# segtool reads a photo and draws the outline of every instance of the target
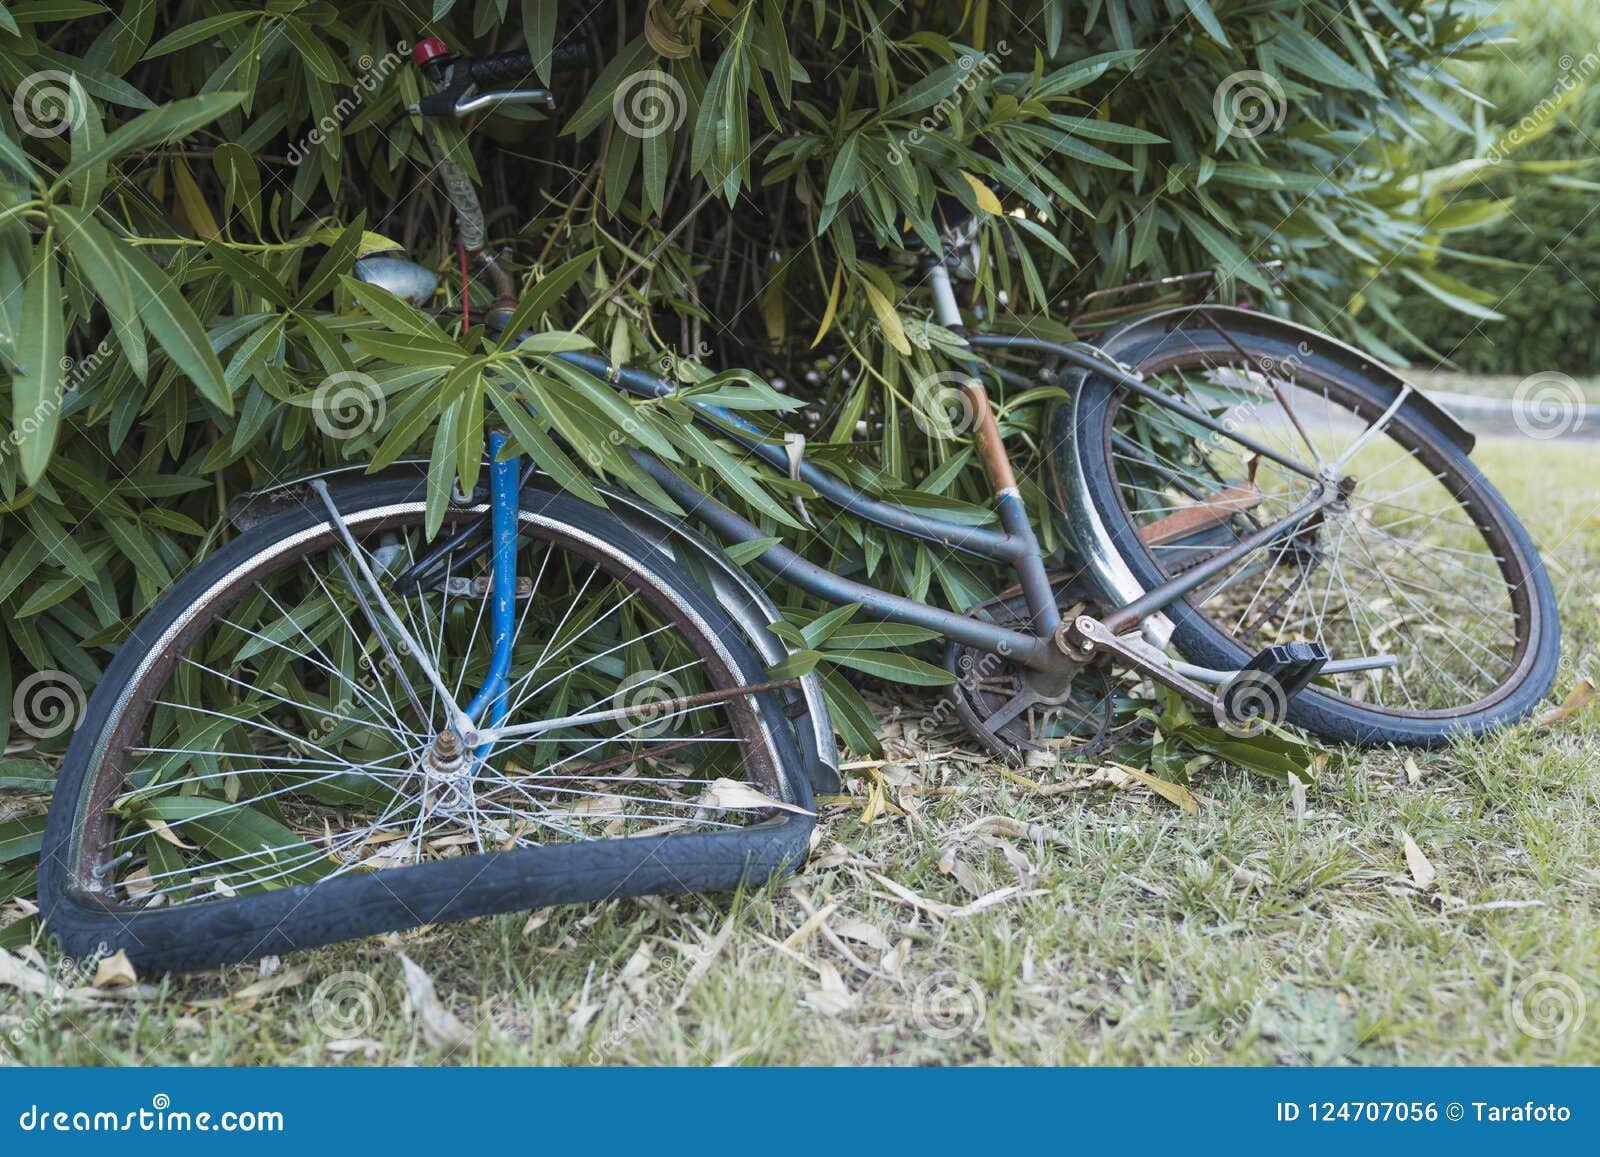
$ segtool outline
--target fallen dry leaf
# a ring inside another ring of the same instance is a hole
[[[983,895],[983,887],[970,866],[960,859],[958,849],[953,845],[942,851],[936,865],[942,873],[951,877],[966,891],[973,896]]]
[[[886,952],[891,948],[887,936],[876,926],[857,918],[846,918],[832,924],[833,930],[839,937],[861,943],[881,952]]]
[[[855,1009],[859,998],[849,990],[836,968],[825,960],[818,964],[820,987],[806,991],[803,1003],[814,1011],[826,1016],[838,1016]]]
[[[146,817],[144,821],[159,838],[181,849],[188,850],[195,850],[196,845],[184,842],[165,821]]]
[[[1119,763],[1112,763],[1113,767],[1149,786],[1153,791],[1178,807],[1188,814],[1198,814],[1199,803],[1195,796],[1184,787],[1161,779],[1147,772]]]
[[[1297,825],[1304,822],[1307,812],[1307,785],[1291,771],[1287,774],[1291,785],[1291,803]]]
[[[803,815],[814,815],[815,813],[795,805],[767,796],[749,784],[727,778],[718,778],[706,787],[696,802],[699,807],[723,810],[761,810],[771,808]]]
[[[572,1012],[568,1015],[566,1023],[573,1030],[582,1031],[592,1022],[603,1006],[600,1002],[589,1000],[589,987],[586,981],[585,987]]]
[[[828,918],[838,907],[838,902],[832,902],[811,914],[793,933],[783,941],[784,946],[791,949],[796,949],[805,942],[821,928]]]
[[[48,987],[49,979],[46,974],[31,967],[20,958],[0,947],[0,985],[36,995],[42,995]]]
[[[965,830],[977,834],[1027,840],[1034,843],[1070,846],[1071,842],[1057,830],[1043,825],[1026,823],[1009,817],[999,816],[988,816],[973,822]]]
[[[253,1002],[281,991],[298,986],[307,978],[310,969],[306,966],[297,966],[292,968],[275,972],[244,987],[232,994],[235,1000]]]
[[[1559,706],[1553,708],[1540,715],[1535,721],[1537,726],[1548,727],[1580,711],[1597,697],[1596,687],[1590,679],[1584,678],[1577,683]]]
[[[1024,890],[1020,885],[1008,886],[989,893],[965,905],[955,906],[926,899],[900,884],[877,872],[869,872],[871,876],[891,892],[889,899],[897,899],[917,909],[941,918],[960,918],[971,915],[1011,899],[1030,897],[1047,894],[1043,889]]]
[[[901,938],[892,948],[882,954],[879,964],[881,969],[891,977],[898,977],[908,959],[912,948],[912,941],[908,938]]]
[[[104,989],[112,989],[130,986],[137,984],[137,975],[124,950],[118,950],[114,955],[100,959],[93,982],[94,987]]]
[[[1435,885],[1437,876],[1436,870],[1417,844],[1407,833],[1403,838],[1403,854],[1414,884],[1420,891],[1428,891]]]
[[[402,966],[409,1004],[418,1016],[426,1041],[435,1046],[460,1044],[468,1039],[471,1034],[464,1024],[442,1003],[428,974],[402,951],[397,953]]]

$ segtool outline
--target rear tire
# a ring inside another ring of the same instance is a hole
[[[1441,578],[1433,591],[1401,587],[1369,562],[1405,554],[1334,556],[1324,540],[1311,539],[1306,557],[1321,565],[1331,590],[1330,566],[1354,577],[1335,599],[1355,608],[1342,628],[1329,619],[1326,595],[1314,630],[1307,628],[1323,578],[1300,579],[1307,607],[1300,621],[1289,621],[1302,596],[1291,594],[1279,625],[1269,621],[1242,639],[1242,628],[1270,599],[1246,607],[1247,615],[1195,593],[1166,607],[1175,645],[1194,663],[1227,670],[1240,668],[1262,646],[1296,637],[1323,642],[1336,659],[1371,653],[1360,597],[1366,594],[1417,605],[1383,638],[1406,665],[1427,660],[1464,683],[1458,702],[1439,691],[1426,703],[1398,681],[1379,686],[1386,702],[1358,701],[1333,686],[1313,685],[1288,703],[1287,720],[1326,738],[1344,742],[1429,747],[1519,721],[1535,710],[1550,692],[1560,658],[1556,597],[1539,555],[1521,522],[1428,407],[1408,404],[1375,441],[1389,447],[1389,466],[1433,474],[1448,508],[1411,524],[1400,537],[1418,540],[1417,552],[1452,551],[1477,566],[1473,577],[1491,602],[1501,597],[1508,627],[1490,632],[1503,673],[1495,675],[1490,658],[1472,651],[1470,664],[1449,653],[1480,645],[1455,632],[1466,625],[1447,611],[1469,589]],[[1139,464],[1140,444],[1130,445],[1131,421],[1171,414],[1129,394],[1105,377],[1087,374],[1076,402],[1056,411],[1054,473],[1059,504],[1082,500],[1063,491],[1062,439],[1071,438],[1090,501],[1114,548],[1142,589],[1151,590],[1182,570],[1184,562],[1225,546],[1251,527],[1243,515],[1167,547],[1149,545],[1139,531],[1195,497],[1181,494],[1182,485],[1214,491],[1270,474],[1243,454],[1214,452],[1223,435],[1194,446],[1194,465],[1176,462],[1159,450]],[[1193,379],[1218,369],[1267,382],[1262,366],[1301,396],[1320,401],[1333,442],[1323,444],[1324,430],[1311,428],[1309,438],[1326,450],[1385,412],[1396,394],[1378,365],[1313,332],[1258,316],[1237,324],[1238,311],[1196,309],[1126,326],[1103,343],[1105,353],[1143,373],[1151,384],[1188,392]],[[1269,423],[1258,411],[1277,405],[1263,386],[1259,402],[1226,403],[1252,433]],[[1478,535],[1474,551],[1423,541],[1450,518],[1462,543]],[[1282,571],[1288,543],[1281,538],[1251,558]],[[1302,449],[1304,440],[1285,421],[1281,447]],[[1359,479],[1350,504],[1360,531],[1363,484]],[[1290,401],[1300,421],[1313,428],[1305,402]],[[1141,495],[1156,494],[1153,510],[1135,512]],[[1376,530],[1394,539],[1398,524],[1383,525]],[[1484,680],[1460,670],[1482,664]],[[1267,504],[1260,519],[1284,512]],[[1370,484],[1386,496],[1373,473]]]

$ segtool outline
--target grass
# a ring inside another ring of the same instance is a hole
[[[96,1009],[0,986],[0,1054],[26,1064],[608,1063],[1409,1064],[1596,1063],[1600,1057],[1600,709],[1431,754],[1362,752],[1324,775],[1300,807],[1282,785],[1218,767],[1195,776],[1202,809],[1191,817],[1142,789],[1095,781],[1047,796],[1027,786],[1050,769],[1005,770],[972,754],[952,731],[913,748],[898,739],[918,704],[908,698],[885,724],[887,761],[851,770],[848,799],[826,807],[813,863],[796,879],[743,896],[619,902],[431,928],[286,958],[264,986],[255,967],[159,981]],[[1600,682],[1600,490],[1590,445],[1491,441],[1476,456],[1526,519],[1548,560],[1562,603],[1566,646],[1558,695],[1586,676]],[[442,1010],[416,1015],[406,997],[400,950],[432,975],[440,1002],[460,1020],[457,1043],[433,1044]],[[1409,836],[1438,877],[1423,890],[1402,849]]]

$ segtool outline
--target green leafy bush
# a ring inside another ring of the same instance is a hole
[[[1506,23],[1507,42],[1495,56],[1477,64],[1453,66],[1493,107],[1458,106],[1460,113],[1474,124],[1471,136],[1434,139],[1438,153],[1464,172],[1453,191],[1470,198],[1508,199],[1511,210],[1485,225],[1471,238],[1474,258],[1443,256],[1438,267],[1448,275],[1483,278],[1477,270],[1485,260],[1500,263],[1492,279],[1501,289],[1489,304],[1502,319],[1473,318],[1421,297],[1401,311],[1406,324],[1441,357],[1476,373],[1529,374],[1549,371],[1600,375],[1600,185],[1593,181],[1600,163],[1600,29],[1590,0],[1510,0],[1497,8],[1495,19]]]
[[[923,272],[898,249],[911,236],[931,246],[956,205],[977,221],[973,316],[998,326],[1058,334],[1071,299],[1126,279],[1215,268],[1224,288],[1386,349],[1395,305],[1419,291],[1471,305],[1475,293],[1433,268],[1444,229],[1494,215],[1492,200],[1457,202],[1454,219],[1429,219],[1407,144],[1463,88],[1440,63],[1479,55],[1488,4],[1461,0],[1122,0],[991,5],[984,0],[676,0],[590,9],[542,0],[437,0],[425,28],[402,2],[9,0],[0,10],[0,366],[0,394],[0,712],[29,673],[56,671],[86,688],[131,621],[226,530],[219,510],[237,492],[322,462],[430,454],[435,500],[477,478],[481,422],[497,412],[550,473],[581,493],[594,473],[655,493],[623,451],[643,443],[831,564],[903,592],[966,606],[994,581],[844,518],[804,531],[789,507],[795,488],[690,428],[680,404],[628,402],[550,356],[580,343],[721,393],[754,410],[794,408],[811,456],[881,494],[973,520],[989,518],[966,438],[943,436],[917,386],[959,356],[960,340],[934,324]],[[541,72],[555,43],[586,38],[602,63],[597,76],[550,78],[564,111],[556,123],[534,112],[446,125],[407,114],[422,85],[405,47],[425,33],[479,54],[524,46]],[[509,273],[533,342],[508,346],[485,331],[486,286],[465,301],[439,157],[457,162],[483,195],[491,250]],[[394,245],[445,275],[445,287],[419,312],[348,277],[357,256]],[[998,401],[1025,478],[1046,390]],[[354,425],[332,420],[351,382],[365,406]],[[779,377],[782,395],[745,376],[714,377],[727,366]],[[1256,263],[1283,262],[1278,297]],[[1037,521],[1050,523],[1043,494],[1028,490]],[[505,390],[536,403],[532,419]]]

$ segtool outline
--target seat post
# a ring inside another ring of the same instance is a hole
[[[963,388],[979,458],[1004,531],[1024,545],[1024,553],[1014,564],[1029,607],[1033,626],[1042,637],[1052,634],[1059,621],[1059,613],[1034,530],[1030,520],[985,387],[976,365],[969,363]],[[948,268],[941,260],[931,268],[930,278],[937,320],[947,328],[960,328],[964,323],[952,286]]]
[[[1012,465],[1006,452],[985,386],[974,364],[967,367],[968,377],[962,387],[970,413],[971,427],[976,441],[980,459],[993,497],[998,499],[1009,493],[1017,494],[1017,483]],[[930,279],[938,322],[947,328],[959,328],[965,324],[955,297],[948,268],[942,261],[932,268]]]

